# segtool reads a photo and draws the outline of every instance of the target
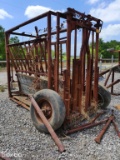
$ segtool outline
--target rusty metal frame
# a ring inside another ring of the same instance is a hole
[[[119,71],[117,72],[120,72],[120,50],[113,50],[109,52],[113,53],[117,53],[118,55],[118,64],[112,67],[111,68],[101,72],[100,74],[99,72],[99,76],[102,76],[106,74],[107,73],[108,73],[106,78],[105,79],[104,86],[107,88],[111,88],[111,94],[117,96],[119,96],[120,94],[120,93],[116,93],[114,90],[114,86],[119,83],[120,83],[120,79],[118,78],[116,81],[115,74],[119,68]],[[110,79],[111,77],[111,81],[110,83]]]
[[[54,90],[60,94],[65,104],[66,110],[66,122],[70,122],[76,119],[82,115],[86,118],[92,110],[96,110],[98,102],[98,76],[99,78],[98,57],[99,34],[102,27],[102,21],[90,15],[85,14],[70,8],[68,8],[66,12],[63,13],[50,11],[38,16],[23,23],[5,32],[6,42],[7,71],[8,77],[8,88],[9,96],[17,102],[14,95],[22,96],[28,95],[21,90],[21,83],[18,78],[18,74],[25,75],[30,77],[35,78],[33,87],[35,91],[40,90],[39,85],[40,80],[41,76],[47,77],[48,84],[47,88]],[[47,23],[46,24],[45,32],[41,34],[39,32],[39,25],[35,27],[36,35],[30,34],[24,32],[20,32],[22,27],[26,26],[34,22],[39,21],[38,25],[44,17]],[[14,66],[14,70],[17,76],[17,81],[19,90],[15,92],[11,88],[11,84],[13,83],[11,75],[12,70],[10,66]],[[23,41],[18,43],[10,44],[9,41],[11,35],[21,36],[25,37],[32,38],[31,40]],[[65,45],[66,56],[66,60],[65,67],[63,67],[62,53],[63,45]],[[56,25],[54,32],[52,29],[52,16],[56,16]],[[77,36],[79,33],[81,36],[81,46],[78,45],[78,40]],[[54,48],[54,58],[52,58],[52,53],[51,48],[53,44]],[[92,49],[92,53],[90,53],[90,48],[89,43],[91,43]],[[62,86],[62,92],[60,92],[59,84],[63,85]],[[56,36],[56,39],[53,43],[52,36]],[[73,53],[71,52],[72,44],[74,44]],[[61,20],[66,22],[66,26],[61,22]],[[77,49],[79,46],[79,56]],[[63,32],[64,36],[60,36]]]

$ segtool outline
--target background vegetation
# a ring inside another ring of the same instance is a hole
[[[112,40],[108,42],[104,42],[103,39],[99,39],[99,56],[100,58],[102,54],[102,58],[111,58],[111,53],[107,51],[107,49],[112,48],[114,48],[116,50],[120,50],[120,42],[115,40]],[[4,32],[6,31],[4,29],[1,25],[0,27],[0,60],[4,60],[6,59],[5,50],[5,36]],[[10,43],[19,42],[19,40],[17,36],[13,37],[10,38]],[[66,60],[66,53],[63,53],[63,60]],[[114,58],[117,58],[118,56],[118,54],[114,54]],[[52,50],[52,55],[54,55],[53,51]]]

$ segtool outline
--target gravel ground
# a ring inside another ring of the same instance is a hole
[[[54,143],[50,135],[38,132],[33,125],[30,117],[30,113],[26,109],[22,108],[15,103],[9,100],[8,96],[7,91],[0,93],[0,152],[5,154],[13,160],[69,160],[106,160],[120,160],[120,150],[119,152],[120,144],[120,140],[117,135],[112,124],[105,134],[101,142],[101,144],[97,144],[94,140],[102,128],[102,125],[86,130],[72,134],[66,137],[62,137],[61,140],[65,146],[66,152],[59,153],[57,147]],[[107,110],[109,115],[111,109],[114,109],[116,119],[116,123],[117,123],[120,130],[120,111],[114,108],[113,106],[120,103],[120,96],[112,96],[111,102]],[[120,87],[120,82],[116,87],[116,92]]]

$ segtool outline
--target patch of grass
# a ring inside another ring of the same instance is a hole
[[[0,85],[0,92],[4,92],[6,87],[2,85]]]
[[[6,71],[6,67],[1,67],[0,65],[0,71]]]

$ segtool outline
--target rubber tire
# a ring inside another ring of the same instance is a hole
[[[38,102],[43,99],[47,101],[51,106],[52,110],[52,114],[50,119],[48,120],[54,130],[58,130],[56,129],[60,128],[64,121],[66,112],[66,109],[64,104],[63,101],[58,93],[52,90],[48,89],[44,89],[39,91],[34,94],[34,100],[35,98],[36,102]],[[31,104],[30,108],[31,118],[33,122],[33,123],[37,130],[41,132],[48,133],[48,131],[46,127],[43,123],[43,122],[38,121],[35,113],[35,110],[32,104]]]
[[[111,100],[111,96],[110,92],[105,88],[107,87],[105,87],[100,84],[99,83],[98,87],[98,106],[102,109],[106,109],[109,104],[110,104]],[[99,102],[101,102],[103,103],[99,103]]]

